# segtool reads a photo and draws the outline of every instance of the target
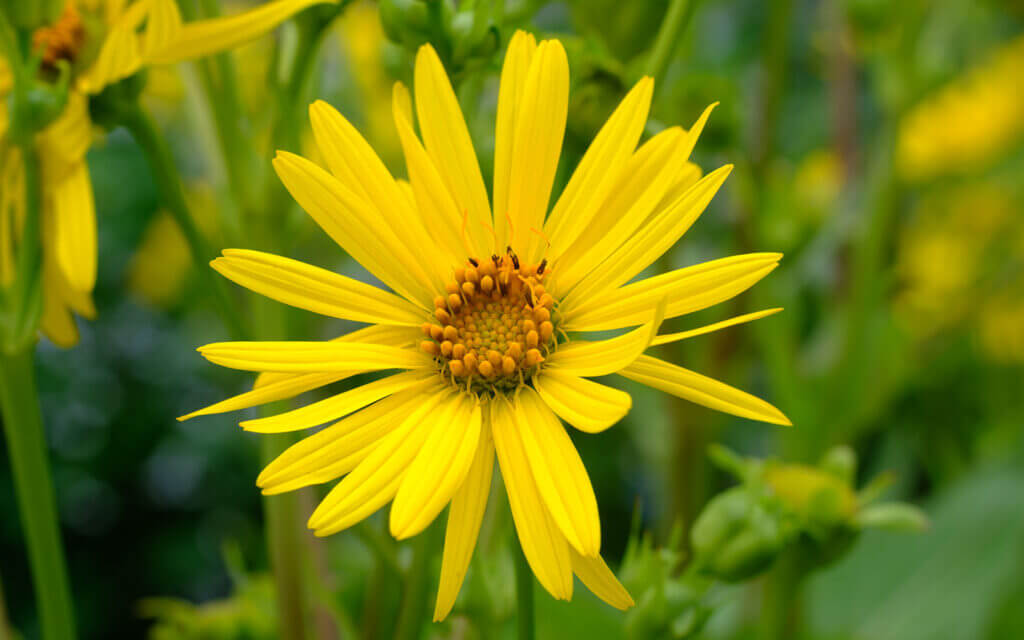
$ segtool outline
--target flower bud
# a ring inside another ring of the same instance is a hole
[[[691,532],[691,540],[696,563],[703,573],[731,582],[741,581],[754,576],[766,569],[775,559],[787,541],[780,514],[770,508],[770,499],[744,487],[736,487],[719,495],[707,505],[696,521]]]

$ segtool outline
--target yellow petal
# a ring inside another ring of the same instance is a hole
[[[73,166],[67,176],[50,185],[52,189],[54,212],[54,231],[56,235],[56,250],[57,262],[69,285],[75,290],[86,293],[91,292],[95,284],[97,267],[97,235],[94,199],[88,168],[83,160]]]
[[[556,599],[569,600],[572,595],[573,585],[572,572],[569,555],[569,545],[545,506],[532,474],[513,409],[504,398],[499,397],[490,402],[492,414],[492,429],[498,461],[508,496],[514,523],[523,552],[533,572],[543,587]]]
[[[74,317],[65,301],[61,299],[58,286],[55,286],[55,266],[48,269],[44,265],[43,297],[43,309],[40,329],[47,338],[56,345],[63,348],[69,348],[78,343],[79,335]]]
[[[620,336],[596,342],[572,341],[560,347],[547,358],[545,372],[549,368],[567,375],[589,377],[596,377],[616,372],[627,366],[642,354],[658,331],[664,315],[664,302],[654,310],[652,319],[646,324]]]
[[[508,203],[506,211],[498,211],[499,219],[507,213],[512,225],[508,242],[530,262],[538,260],[542,245],[540,237],[530,229],[542,229],[562,145],[568,109],[569,77],[568,61],[564,49],[558,40],[549,40],[541,43],[532,58],[516,114],[514,135],[509,170]]]
[[[509,232],[506,214],[511,213],[509,188],[513,159],[513,147],[517,120],[522,102],[527,76],[537,45],[533,35],[518,29],[510,42],[505,56],[500,79],[496,123],[494,165],[493,198],[494,222],[498,237],[498,247],[506,246],[509,242]]]
[[[572,547],[587,557],[597,556],[600,550],[600,523],[596,500],[589,477],[576,449],[560,421],[531,387],[523,387],[516,397],[515,416],[524,450],[536,485],[549,512]]]
[[[85,95],[77,91],[70,91],[65,108],[54,122],[39,134],[38,140],[44,166],[44,173],[51,179],[61,179],[67,171],[82,163],[92,140],[92,126],[88,110],[88,101]]]
[[[417,257],[407,253],[393,234],[365,201],[354,194],[330,174],[306,159],[291,153],[279,151],[272,164],[290,194],[329,236],[354,258],[391,288],[411,301],[419,302],[425,308],[432,308],[434,291],[415,278],[416,269],[407,268]]]
[[[662,300],[667,301],[666,318],[672,318],[709,307],[729,299],[748,289],[776,268],[782,255],[777,253],[757,253],[729,257],[700,264],[651,277],[598,295],[577,306],[572,306],[564,311],[563,328],[568,331],[595,331],[634,326],[648,318],[652,308]]]
[[[435,428],[445,428],[461,403],[460,397],[445,390],[426,398],[400,425],[388,434],[356,468],[331,490],[314,512],[308,523],[318,537],[329,535],[355,524],[380,508],[394,497],[410,465]]]
[[[166,48],[179,36],[182,28],[182,19],[175,0],[150,0],[150,6],[146,20],[146,26],[141,49],[143,58],[147,58],[154,53]]]
[[[195,59],[236,47],[273,29],[296,13],[312,5],[336,2],[338,0],[276,0],[236,15],[191,22],[182,26],[174,39],[157,49],[147,52],[145,64],[171,64],[185,60]]]
[[[392,394],[412,388],[422,389],[441,380],[436,371],[425,370],[403,372],[374,381],[299,408],[272,416],[243,421],[239,424],[244,430],[262,433],[280,433],[310,428],[340,418]]]
[[[296,396],[311,390],[333,383],[357,373],[357,371],[338,373],[312,373],[292,375],[260,386],[248,392],[242,393],[186,415],[176,418],[181,422],[198,416],[221,413],[243,409]]]
[[[577,553],[574,549],[570,549],[572,567],[574,572],[588,589],[608,604],[622,611],[631,608],[635,603],[629,593],[622,585],[601,557],[585,557]]]
[[[456,491],[449,508],[438,593],[433,618],[435,622],[443,620],[451,610],[457,598],[473,553],[489,496],[495,455],[488,410],[484,417],[477,448],[472,464],[461,487]]]
[[[627,282],[651,264],[674,244],[696,220],[704,210],[732,169],[730,164],[707,175],[689,189],[672,204],[659,212],[646,224],[581,281],[563,301],[564,308],[570,309],[592,298],[596,295],[615,288]]]
[[[534,387],[550,408],[561,418],[581,431],[592,433],[598,433],[614,425],[627,414],[633,404],[629,394],[587,379],[563,373],[556,368],[547,368],[533,379]]]
[[[338,342],[293,341],[288,342],[259,341],[255,342],[230,342],[214,343],[201,347],[197,350],[211,362],[227,367],[244,370],[307,373],[315,372],[370,371],[390,369],[414,369],[428,364],[423,355],[415,350],[380,345]]]
[[[394,499],[390,514],[390,530],[395,539],[404,539],[420,533],[434,520],[465,480],[476,453],[481,431],[481,409],[475,397],[464,395],[452,416],[441,428],[434,429],[410,466]]]
[[[632,364],[618,373],[623,376],[640,383],[715,410],[738,416],[771,423],[789,426],[791,423],[788,418],[772,405],[758,398],[720,382],[651,356],[643,355]]]
[[[778,313],[784,309],[781,308],[773,308],[739,316],[691,330],[669,334],[665,334],[657,336],[652,341],[651,346],[662,345],[714,332],[732,326],[749,322]]]
[[[551,212],[544,227],[545,232],[552,242],[552,250],[556,256],[568,249],[589,224],[598,207],[604,200],[636,147],[646,122],[655,83],[650,77],[643,77],[630,91],[602,127],[584,155]]]
[[[330,316],[359,322],[419,326],[425,318],[423,311],[405,300],[371,285],[298,261],[258,251],[227,249],[223,256],[212,261],[211,266],[224,276],[255,292],[291,306]]]
[[[445,183],[459,211],[469,217],[467,232],[476,251],[481,252],[492,247],[494,241],[488,230],[491,220],[489,204],[479,165],[463,115],[446,73],[435,51],[428,43],[419,48],[416,58],[414,77],[414,90],[416,111],[425,148]]]
[[[83,93],[94,94],[99,93],[103,88],[136,72],[142,65],[139,38],[132,20],[122,18],[113,25],[104,40],[99,53],[91,66],[77,78],[77,86]]]

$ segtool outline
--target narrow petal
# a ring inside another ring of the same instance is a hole
[[[447,521],[440,579],[433,620],[442,621],[452,609],[459,593],[475,547],[490,491],[495,453],[489,418],[489,411],[486,411],[473,461],[464,481],[452,498]]]
[[[413,350],[380,345],[339,342],[310,342],[296,341],[288,342],[230,342],[214,343],[201,347],[197,350],[211,362],[223,366],[242,370],[307,373],[315,372],[370,371],[393,369],[415,369],[425,365],[424,355]]]
[[[777,253],[757,253],[724,258],[661,274],[597,295],[578,306],[572,306],[564,311],[563,328],[568,331],[595,331],[634,326],[648,318],[652,308],[662,300],[666,301],[666,318],[672,318],[709,307],[729,299],[748,289],[775,269],[782,255]]]
[[[44,169],[52,179],[60,179],[69,168],[73,168],[82,163],[92,141],[92,123],[89,117],[88,101],[85,95],[77,91],[69,91],[66,106],[58,118],[38,135]]]
[[[143,64],[136,22],[141,18],[140,10],[148,3],[136,3],[140,9],[126,12],[112,26],[104,39],[98,55],[92,65],[76,79],[78,90],[90,94],[97,94],[105,87],[138,71]]]
[[[331,490],[314,512],[308,523],[318,537],[330,535],[357,523],[383,506],[394,497],[409,467],[424,444],[436,428],[447,428],[449,422],[461,403],[460,397],[445,390],[435,394],[431,402],[424,402],[398,427],[388,434],[356,468]]]
[[[459,211],[468,217],[468,233],[478,251],[491,248],[494,242],[487,228],[491,225],[490,208],[480,168],[462,112],[441,61],[432,47],[427,44],[420,47],[416,57],[414,80],[415,107],[425,147],[435,166],[441,169],[440,173]]]
[[[494,222],[498,237],[498,247],[505,246],[509,243],[508,215],[511,210],[509,204],[510,196],[509,189],[517,118],[519,114],[525,88],[527,75],[537,46],[534,36],[521,30],[517,30],[510,42],[505,56],[500,79],[496,123],[494,166],[493,199]]]
[[[178,418],[179,422],[199,416],[239,410],[296,396],[306,392],[338,381],[357,373],[357,371],[336,373],[311,373],[291,375],[269,383],[261,385],[250,391],[232,397]]]
[[[599,554],[601,534],[597,503],[589,477],[574,445],[557,417],[531,387],[525,387],[517,394],[515,416],[522,442],[534,480],[548,510],[570,545],[586,556],[593,557]]]
[[[481,409],[475,397],[464,395],[451,418],[443,427],[434,430],[410,466],[392,504],[389,523],[392,535],[397,539],[405,539],[420,533],[434,520],[465,480],[476,453],[481,431]]]
[[[646,324],[618,337],[595,342],[573,341],[560,347],[548,357],[545,372],[549,368],[567,375],[589,377],[595,377],[614,373],[627,366],[639,357],[648,346],[660,327],[664,314],[664,302],[654,310],[652,319]]]
[[[164,46],[148,52],[145,60],[145,64],[169,64],[198,58],[237,47],[268,32],[296,13],[312,5],[336,2],[338,0],[276,0],[239,14],[187,23],[179,30],[176,37]]]
[[[788,426],[792,424],[787,417],[772,405],[758,398],[720,382],[651,356],[643,355],[632,364],[620,371],[619,375],[654,388],[715,410],[743,417],[775,424]]]
[[[177,4],[174,0],[149,0],[150,7],[147,15],[143,43],[141,49],[143,58],[147,58],[153,54],[167,48],[180,34],[182,27],[182,19]]]
[[[86,293],[91,292],[95,284],[97,269],[97,234],[95,208],[92,187],[87,165],[83,160],[75,164],[67,175],[52,185],[57,263],[69,285],[75,290]]]
[[[267,417],[243,421],[239,424],[244,430],[262,433],[279,433],[310,428],[340,418],[392,394],[412,388],[424,388],[440,379],[435,371],[426,369],[404,372],[371,382],[297,409]]]
[[[534,231],[542,228],[562,146],[568,110],[569,72],[566,53],[558,40],[547,40],[540,44],[532,58],[523,89],[522,100],[517,108],[512,152],[509,169],[508,203],[506,211],[497,211],[498,218],[508,216],[512,224],[508,242],[530,261],[538,260],[542,240]]]
[[[425,319],[421,309],[401,298],[376,287],[333,272],[298,261],[258,251],[229,249],[223,252],[223,256],[212,261],[211,266],[224,276],[242,286],[267,297],[292,306],[328,316],[361,322],[417,326]]]
[[[508,497],[518,537],[527,561],[541,585],[556,599],[568,600],[572,597],[573,585],[572,572],[568,544],[545,506],[533,477],[512,407],[502,397],[490,402],[492,413],[492,430],[498,460]]]
[[[784,310],[781,308],[773,308],[739,316],[691,330],[669,334],[660,335],[655,337],[650,346],[656,346],[671,343],[714,332],[729,327],[749,322],[769,316]]]
[[[54,265],[48,268],[44,265],[43,296],[43,310],[40,322],[42,333],[56,345],[63,348],[69,348],[77,344],[79,337],[78,329],[73,316],[65,301],[61,299],[59,290],[54,281],[59,277],[56,273],[56,266]]]
[[[592,557],[586,557],[577,553],[574,549],[570,549],[570,555],[573,570],[587,588],[605,602],[618,609],[627,610],[636,604],[628,592],[622,585],[600,556]]]
[[[534,377],[534,387],[550,408],[562,419],[582,431],[590,433],[598,433],[616,424],[628,413],[632,404],[630,394],[587,379],[563,373],[556,368],[548,368],[540,375]]]

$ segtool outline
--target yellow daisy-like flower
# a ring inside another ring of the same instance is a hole
[[[70,0],[56,23],[37,29],[32,38],[34,52],[41,57],[40,74],[57,75],[59,64],[68,63],[72,77],[67,104],[60,116],[37,136],[43,196],[41,225],[44,251],[44,309],[41,330],[58,345],[70,346],[77,342],[78,335],[71,311],[91,318],[95,313],[91,298],[97,272],[97,237],[94,199],[85,155],[93,139],[87,97],[149,65],[169,64],[197,58],[234,47],[260,35],[306,7],[336,0],[277,0],[238,15],[183,24],[175,0]],[[0,286],[13,279],[12,257],[20,229],[24,180],[20,153],[5,141],[9,123],[5,97],[13,89],[13,75],[8,62],[0,56],[0,190],[5,206],[0,211]]]
[[[399,83],[394,89],[394,115],[411,181],[395,180],[351,123],[323,101],[311,105],[312,128],[328,170],[292,153],[279,152],[273,166],[294,198],[336,242],[395,293],[287,258],[252,251],[228,250],[212,264],[221,274],[256,292],[299,308],[371,325],[329,342],[235,342],[211,344],[198,349],[210,362],[261,374],[253,390],[184,417],[244,408],[289,397],[366,371],[402,371],[284,414],[241,422],[245,429],[267,433],[293,431],[337,421],[286,450],[261,473],[256,483],[269,495],[345,477],[328,493],[308,522],[320,537],[348,528],[391,502],[390,530],[399,540],[420,533],[449,505],[445,546],[435,619],[443,619],[452,608],[467,569],[485,509],[496,453],[523,552],[538,580],[558,600],[572,597],[574,573],[598,596],[619,609],[634,603],[601,558],[598,508],[588,475],[562,421],[591,434],[617,423],[631,408],[630,395],[587,378],[617,374],[726,412],[781,424],[789,422],[776,408],[745,393],[646,354],[648,348],[766,315],[768,310],[680,334],[656,335],[662,319],[695,311],[737,295],[774,269],[781,256],[770,253],[725,258],[630,283],[678,240],[704,209],[731,169],[726,166],[702,178],[688,158],[711,108],[688,130],[670,128],[637,147],[647,116],[654,82],[646,77],[628,94],[598,134],[549,214],[548,207],[567,118],[569,71],[563,45],[518,32],[510,43],[501,76],[496,133],[494,189],[490,203],[467,128],[441,61],[429,44],[418,52],[415,69],[416,110],[422,139],[412,131],[413,106],[408,90]],[[598,341],[578,340],[576,333],[630,328],[620,336]]]

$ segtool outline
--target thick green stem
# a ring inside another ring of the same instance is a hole
[[[645,67],[645,74],[652,77],[658,87],[667,69],[673,54],[685,28],[693,14],[697,0],[672,0],[664,17]]]
[[[793,548],[781,556],[765,579],[764,589],[761,631],[763,640],[782,640],[793,637],[798,625],[798,592],[807,570],[801,559],[798,548]]]
[[[415,640],[419,637],[427,611],[427,571],[433,548],[433,527],[412,538],[413,556],[412,561],[406,576],[401,608],[395,634],[395,640]]]
[[[185,200],[181,179],[169,147],[153,121],[138,103],[123,106],[117,113],[118,121],[129,131],[145,153],[163,203],[175,220],[185,237],[198,270],[208,283],[221,317],[231,334],[237,338],[244,338],[248,333],[242,320],[230,298],[224,280],[218,277],[209,267],[209,261],[215,257],[202,233],[196,225]]]
[[[0,352],[0,405],[22,525],[29,554],[29,559],[44,640],[68,640],[75,637],[75,626],[69,582],[59,528],[54,493],[35,380],[34,345],[14,353]]]
[[[517,606],[517,640],[535,640],[533,584],[534,578],[531,569],[519,545],[514,545]]]

